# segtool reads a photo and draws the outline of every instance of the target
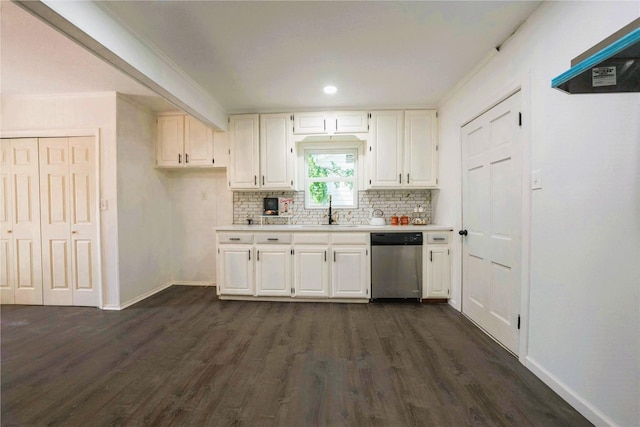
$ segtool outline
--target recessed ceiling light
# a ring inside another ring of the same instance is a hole
[[[324,93],[329,94],[334,94],[337,92],[337,88],[335,86],[329,85],[323,88]]]

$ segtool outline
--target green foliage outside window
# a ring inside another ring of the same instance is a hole
[[[337,165],[334,161],[330,161],[330,166],[321,166],[316,163],[313,156],[307,156],[308,170],[308,178],[314,178],[341,177],[352,177],[354,174],[354,168],[345,169]],[[309,187],[309,191],[313,200],[318,204],[328,204],[329,200],[328,186],[330,182],[312,182]],[[343,182],[351,191],[353,188],[353,182]],[[342,181],[333,182],[337,190],[342,182]]]

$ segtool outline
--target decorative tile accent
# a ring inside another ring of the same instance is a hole
[[[426,220],[427,225],[431,223],[431,190],[369,190],[358,192],[359,202],[357,209],[333,209],[335,221],[339,224],[367,225],[373,209],[381,209],[388,225],[391,217],[394,213],[399,216],[405,214],[411,217],[415,217],[414,210],[417,206],[424,208],[424,212],[418,215]],[[249,218],[253,220],[254,224],[259,224],[263,208],[263,197],[289,197],[294,199],[290,224],[328,224],[328,209],[304,209],[304,192],[286,191],[272,191],[270,192],[233,192],[233,224],[246,224]],[[287,224],[287,218],[278,217],[263,218],[263,224]]]

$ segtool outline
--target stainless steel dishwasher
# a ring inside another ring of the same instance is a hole
[[[422,299],[422,263],[423,237],[421,232],[393,232],[389,233],[371,233],[371,245],[372,257],[371,261],[372,299]]]

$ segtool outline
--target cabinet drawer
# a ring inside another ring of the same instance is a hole
[[[256,243],[261,244],[291,244],[291,235],[287,233],[270,233],[268,234],[256,234],[255,237]]]
[[[352,244],[365,245],[369,243],[370,239],[370,233],[346,233],[340,232],[338,233],[332,233],[332,243],[337,245],[344,244]]]
[[[218,239],[219,243],[223,244],[227,243],[234,244],[249,244],[253,243],[254,236],[250,233],[218,233]]]
[[[295,233],[293,239],[295,244],[329,244],[329,234],[325,233]]]
[[[449,233],[427,233],[427,244],[447,244],[449,241]]]

